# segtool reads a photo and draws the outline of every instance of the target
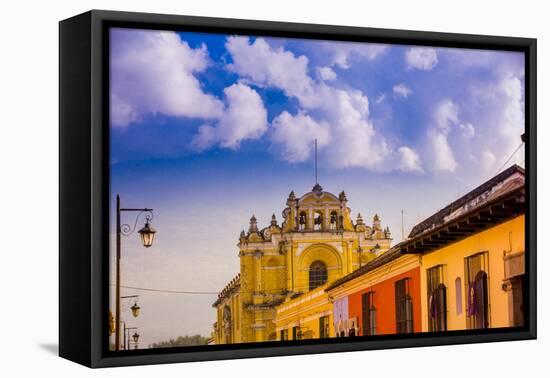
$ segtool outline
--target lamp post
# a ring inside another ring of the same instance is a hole
[[[130,347],[130,332],[131,330],[135,330],[135,332],[133,336],[133,338],[136,343],[139,338],[139,334],[137,334],[137,329],[139,328],[135,327],[126,327],[126,322],[121,322],[125,325],[123,327],[124,331],[123,335],[124,339],[123,349],[127,351]],[[137,335],[137,339],[135,336]]]
[[[115,333],[115,351],[120,351],[120,323],[121,319],[120,314],[120,285],[121,277],[120,270],[121,248],[121,235],[127,236],[132,234],[135,230],[138,221],[141,215],[146,213],[145,220],[145,226],[138,231],[140,235],[142,243],[145,248],[151,248],[156,230],[149,225],[153,217],[153,209],[145,208],[121,208],[120,203],[120,197],[117,193],[116,202],[116,295],[115,303],[116,309],[115,322],[116,326]],[[137,212],[137,214],[133,228],[128,224],[121,224],[121,212]]]
[[[135,350],[136,349],[138,349],[138,341],[140,336],[137,332],[136,330],[132,336],[134,343]]]

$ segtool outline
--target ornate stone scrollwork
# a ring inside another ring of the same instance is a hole
[[[288,241],[284,240],[282,240],[279,244],[279,250],[282,255],[286,255],[289,249],[289,245]]]

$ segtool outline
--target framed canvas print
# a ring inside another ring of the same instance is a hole
[[[534,39],[100,11],[92,11],[60,22],[60,356],[91,367],[99,367],[531,339],[536,337],[536,43]]]

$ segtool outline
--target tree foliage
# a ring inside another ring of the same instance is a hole
[[[152,348],[162,348],[179,347],[186,346],[205,345],[207,344],[208,338],[197,334],[192,336],[179,336],[175,339],[169,339],[171,340],[150,344],[149,347]]]

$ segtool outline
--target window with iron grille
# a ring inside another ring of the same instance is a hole
[[[465,258],[465,283],[467,296],[466,307],[467,329],[480,329],[489,328],[489,302],[488,279],[488,253],[478,253]]]
[[[296,326],[292,328],[292,332],[293,340],[298,340],[299,338],[299,328],[300,327]]]
[[[428,312],[428,327],[430,332],[441,331],[447,331],[447,296],[444,278],[444,265],[438,265],[427,270],[427,278]]]
[[[396,333],[400,334],[403,333],[413,333],[413,306],[412,297],[410,291],[410,278],[406,278],[395,282],[395,293],[396,315]]]
[[[362,295],[362,334],[363,336],[376,334],[376,309],[374,305],[374,292],[369,292]]]
[[[328,275],[327,271],[327,267],[325,263],[319,260],[315,260],[310,266],[309,271],[309,290],[312,290],[326,283]]]
[[[324,316],[319,318],[319,338],[328,338],[329,336],[329,318],[328,316]]]

